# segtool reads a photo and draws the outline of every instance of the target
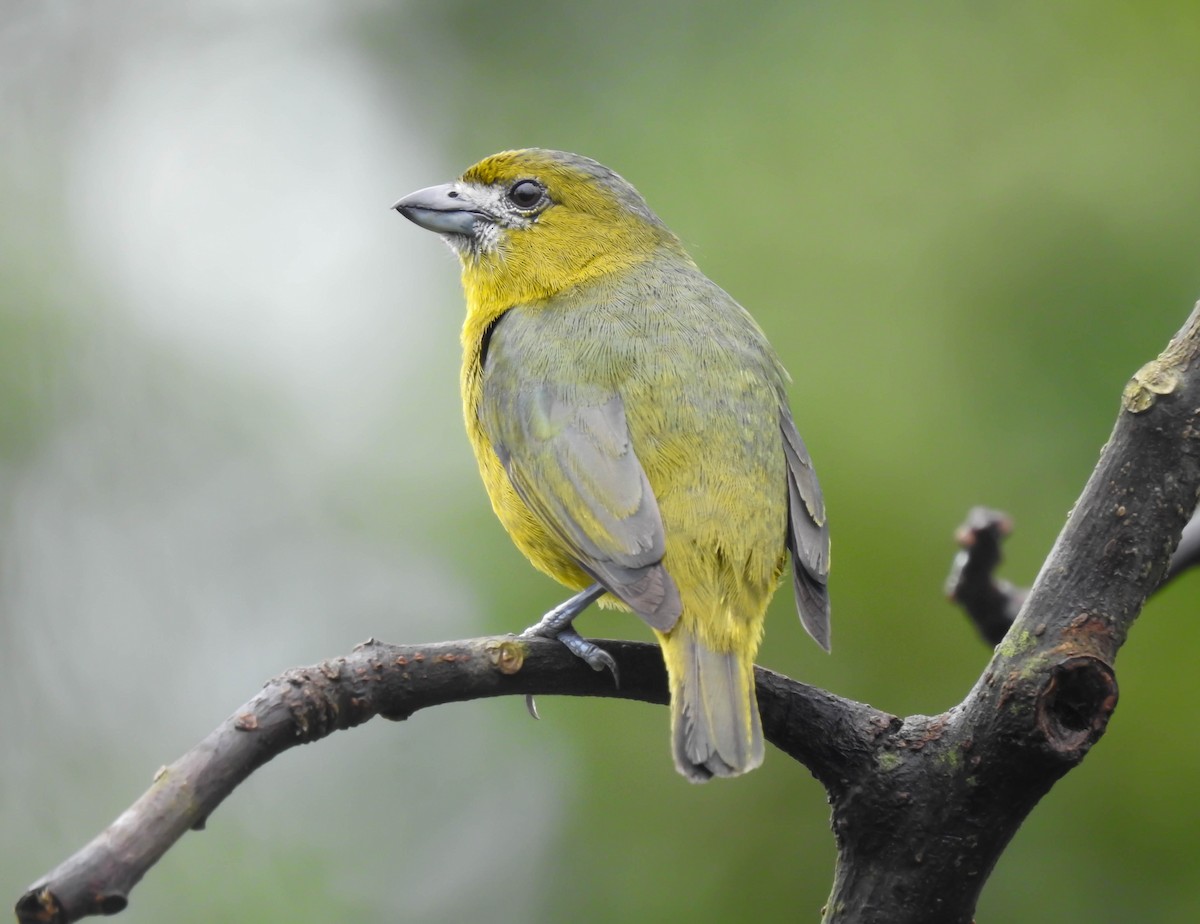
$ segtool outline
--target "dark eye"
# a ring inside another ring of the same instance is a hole
[[[508,198],[516,206],[521,209],[530,209],[540,202],[544,194],[544,187],[538,182],[534,180],[519,180],[508,190]]]

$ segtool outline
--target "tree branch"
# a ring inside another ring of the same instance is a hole
[[[902,719],[763,670],[756,673],[765,736],[810,769],[830,793],[838,855],[833,891],[823,919],[831,924],[969,924],[983,883],[1015,831],[1054,782],[1080,762],[1104,731],[1118,699],[1113,662],[1147,596],[1161,584],[1182,528],[1196,507],[1200,471],[1200,305],[1160,357],[1140,370],[1126,388],[1114,433],[1027,598],[990,662],[963,702],[938,716]],[[149,790],[98,837],[31,887],[15,908],[19,922],[65,922],[124,909],[133,886],[188,828],[197,828],[243,779],[278,753],[380,715],[401,720],[422,707],[510,693],[615,696],[662,704],[668,699],[661,655],[655,646],[626,642],[601,642],[620,665],[621,690],[551,641],[506,636],[399,648],[370,641],[347,656],[282,674],[177,762],[159,772]]]
[[[112,914],[125,909],[131,889],[188,829],[201,829],[216,807],[256,769],[288,749],[361,724],[376,715],[401,721],[420,709],[452,702],[512,694],[607,696],[665,704],[668,696],[661,651],[654,645],[621,641],[599,642],[618,662],[622,684],[617,690],[609,674],[594,672],[555,641],[504,636],[413,646],[394,646],[371,640],[357,647],[351,654],[282,673],[175,763],[158,771],[150,788],[100,835],[29,888],[16,905],[17,921],[62,924],[95,914]],[[810,767],[820,780],[831,781],[863,760],[876,733],[898,719],[760,668],[756,670],[765,737]]]

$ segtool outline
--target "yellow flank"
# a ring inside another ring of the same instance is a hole
[[[609,591],[599,602],[637,613],[656,630],[671,685],[673,753],[680,772],[695,781],[741,773],[760,764],[764,750],[752,676],[766,609],[793,548],[796,593],[806,627],[826,645],[828,539],[819,489],[784,398],[785,374],[757,325],[742,308],[698,270],[677,240],[628,182],[595,162],[569,153],[535,150],[497,153],[467,170],[457,182],[416,192],[396,205],[412,221],[442,234],[460,255],[467,306],[461,383],[467,429],[493,509],[516,544],[536,567],[575,591],[599,582]]]

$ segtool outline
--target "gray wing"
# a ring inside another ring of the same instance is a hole
[[[681,603],[676,585],[661,563],[665,552],[665,535],[657,501],[632,445],[621,396],[598,386],[571,386],[513,381],[499,383],[493,376],[485,387],[479,417],[516,492],[541,522],[562,541],[581,567],[655,629],[668,632],[680,617]]]
[[[792,556],[793,583],[797,606],[802,624],[815,641],[828,652],[830,648],[829,600],[827,586],[829,563],[829,536],[822,494],[809,456],[788,409],[784,407],[781,411],[780,421],[786,461],[789,505],[787,545]]]

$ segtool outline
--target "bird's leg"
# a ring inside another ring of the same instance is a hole
[[[603,649],[582,637],[572,626],[573,620],[594,601],[608,591],[597,582],[546,613],[540,621],[522,632],[521,638],[543,637],[556,639],[566,646],[570,651],[597,671],[607,669],[612,672],[615,682],[620,683],[616,661]]]
[[[521,632],[521,637],[538,637],[557,638],[560,630],[570,627],[574,619],[592,603],[606,592],[602,585],[596,583],[581,591],[547,612],[538,623]]]

